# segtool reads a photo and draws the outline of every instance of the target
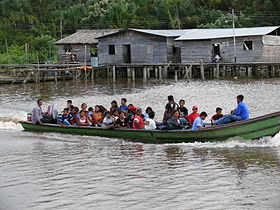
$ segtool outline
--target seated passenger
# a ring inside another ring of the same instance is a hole
[[[113,112],[113,117],[115,118],[115,122],[119,117],[119,110],[115,110],[114,114]],[[121,112],[122,112],[122,111],[121,110]]]
[[[152,108],[151,107],[147,107],[145,111],[145,113],[143,113],[143,117],[144,115],[143,119],[144,121],[149,118],[149,114],[153,112],[154,112]]]
[[[138,109],[137,108],[136,113],[133,120],[133,124],[132,128],[135,129],[144,129],[145,125],[142,117],[142,109]]]
[[[211,120],[215,122],[216,121],[225,116],[222,114],[222,108],[218,107],[216,109],[216,114],[212,116]]]
[[[205,112],[201,112],[200,116],[199,116],[194,120],[193,125],[191,129],[193,130],[197,130],[203,128],[203,120],[205,120],[207,116],[207,113]]]
[[[238,121],[243,120],[248,120],[249,118],[249,111],[246,104],[243,102],[244,96],[242,95],[238,95],[237,98],[237,105],[238,103],[237,109],[232,111],[230,115],[227,115],[221,118],[215,122],[217,125],[222,124]]]
[[[71,110],[73,107],[72,100],[67,100],[67,108],[69,108]]]
[[[127,118],[130,128],[134,127],[133,126],[133,123],[134,117],[136,113],[137,107],[136,107],[131,104],[127,106],[129,107],[128,112],[126,118]]]
[[[42,120],[43,118],[43,114],[41,106],[43,105],[43,101],[42,99],[38,99],[37,101],[37,105],[34,109],[33,107],[32,114],[32,124],[44,125],[43,124]]]
[[[192,108],[193,112],[190,114],[189,114],[187,119],[190,126],[192,126],[195,119],[200,116],[198,112],[198,107],[197,106],[193,106]]]
[[[145,129],[148,130],[152,130],[156,129],[156,124],[154,120],[155,114],[155,112],[151,112],[150,111],[149,116],[145,121]]]
[[[82,111],[87,111],[87,104],[86,103],[82,103],[81,108]]]
[[[116,99],[115,101],[114,99],[111,103],[110,112],[113,113],[117,110],[119,110],[117,103]]]
[[[93,113],[93,108],[91,107],[89,107],[88,110],[88,114],[91,118]]]
[[[71,125],[77,125],[77,119],[78,119],[77,115],[79,112],[79,108],[78,107],[74,107],[69,114],[70,118],[69,119]]]
[[[120,109],[124,112],[126,112],[128,110],[128,106],[126,105],[127,101],[127,99],[126,98],[122,98],[121,101],[121,105],[119,106],[119,110]]]
[[[183,129],[183,127],[180,122],[179,118],[180,114],[178,110],[174,110],[173,113],[173,117],[172,115],[171,119],[167,120],[167,129],[171,130],[182,129]]]
[[[80,112],[80,116],[78,117],[77,124],[80,126],[88,126],[92,125],[92,124],[86,115],[86,112],[82,110]]]
[[[114,127],[115,121],[114,117],[113,117],[109,111],[107,111],[106,114],[106,116],[103,120],[101,127],[105,129],[109,129]]]
[[[169,95],[168,98],[168,102],[165,107],[165,110],[163,119],[163,123],[166,123],[168,119],[170,119],[171,118],[173,114],[172,114],[176,109],[177,111],[179,107],[178,104],[174,101],[174,97],[171,95]]]
[[[187,120],[188,114],[188,110],[185,106],[185,100],[181,99],[179,102],[179,103],[180,118],[179,119],[182,125],[185,126],[186,126],[188,122]]]
[[[129,128],[128,121],[125,117],[124,111],[123,113],[122,111],[119,115],[119,117],[116,121],[115,126],[118,128]]]
[[[93,111],[92,118],[93,120],[95,125],[101,125],[103,120],[103,114],[100,109],[100,106],[96,105],[95,108],[94,113]]]
[[[57,120],[59,124],[62,124],[70,126],[71,125],[70,121],[69,108],[65,108],[63,111],[63,115],[62,113],[61,117],[58,117]]]

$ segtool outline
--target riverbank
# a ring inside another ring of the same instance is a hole
[[[0,65],[0,84],[28,83],[32,82],[41,83],[39,82],[66,80],[76,80],[80,79],[87,80],[92,80],[100,78],[107,78],[112,79],[114,83],[121,78],[125,78],[133,80],[137,78],[142,78],[144,82],[153,78],[161,80],[163,79],[172,78],[176,81],[180,79],[186,80],[195,79],[220,79],[253,78],[261,79],[262,78],[276,78],[280,77],[280,63],[264,63],[260,62],[248,63],[201,63],[177,64],[173,63],[163,64],[122,64],[106,66],[92,67],[89,64],[85,65],[81,63],[71,64],[41,64],[19,65]]]

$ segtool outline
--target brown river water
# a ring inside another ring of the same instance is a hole
[[[0,210],[45,209],[229,209],[280,209],[280,135],[253,140],[232,139],[224,142],[216,143],[163,144],[159,145],[151,144],[133,143],[120,139],[115,139],[53,133],[42,133],[24,132],[19,124],[18,120],[26,119],[26,113],[30,112],[35,105],[36,98],[43,98],[45,102],[43,109],[49,104],[55,104],[60,111],[64,108],[67,99],[72,99],[75,105],[79,106],[83,101],[90,106],[101,104],[108,108],[110,103],[114,99],[120,101],[120,97],[126,97],[128,102],[143,108],[150,106],[155,110],[157,120],[161,119],[168,94],[172,94],[177,101],[182,98],[186,100],[186,106],[190,110],[193,105],[197,105],[200,111],[205,111],[211,116],[214,112],[216,107],[221,106],[226,114],[236,106],[235,97],[239,94],[244,94],[252,117],[279,111],[280,95],[280,79],[221,81],[180,81],[176,83],[171,80],[160,82],[154,80],[144,83],[140,80],[135,83],[125,80],[119,80],[115,85],[106,79],[87,82],[83,81],[77,82],[71,81],[21,85],[0,85]]]

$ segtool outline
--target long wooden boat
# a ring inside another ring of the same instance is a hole
[[[98,136],[127,139],[133,141],[148,143],[163,143],[202,142],[223,141],[233,137],[238,137],[244,139],[254,139],[266,136],[272,136],[276,134],[280,131],[280,112],[276,112],[274,113],[251,119],[227,124],[211,126],[198,130],[149,130],[117,129],[104,129],[97,127],[69,126],[62,126],[55,124],[34,125],[30,122],[24,121],[20,121],[21,124],[26,131],[47,132],[55,132],[72,134],[85,135]]]

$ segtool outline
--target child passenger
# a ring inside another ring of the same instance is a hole
[[[200,116],[198,116],[195,120],[191,129],[193,130],[197,130],[203,128],[203,120],[205,120],[207,116],[207,113],[205,112],[201,112]]]
[[[78,117],[77,124],[80,126],[88,126],[92,125],[92,124],[88,118],[85,111],[81,110],[80,112],[80,116]]]
[[[218,107],[216,109],[216,114],[212,116],[211,120],[215,121],[220,119],[221,118],[225,116],[222,114],[222,108]]]
[[[154,120],[155,114],[155,112],[151,112],[150,111],[149,116],[145,121],[145,129],[148,130],[152,130],[156,129],[156,124]]]
[[[69,121],[70,121],[69,108],[65,108],[63,111],[63,115],[59,118],[58,119],[58,123],[61,124],[62,124],[70,126],[71,125]]]
[[[114,117],[112,116],[110,112],[106,112],[106,116],[103,120],[101,127],[104,129],[109,129],[114,127],[115,121]]]

